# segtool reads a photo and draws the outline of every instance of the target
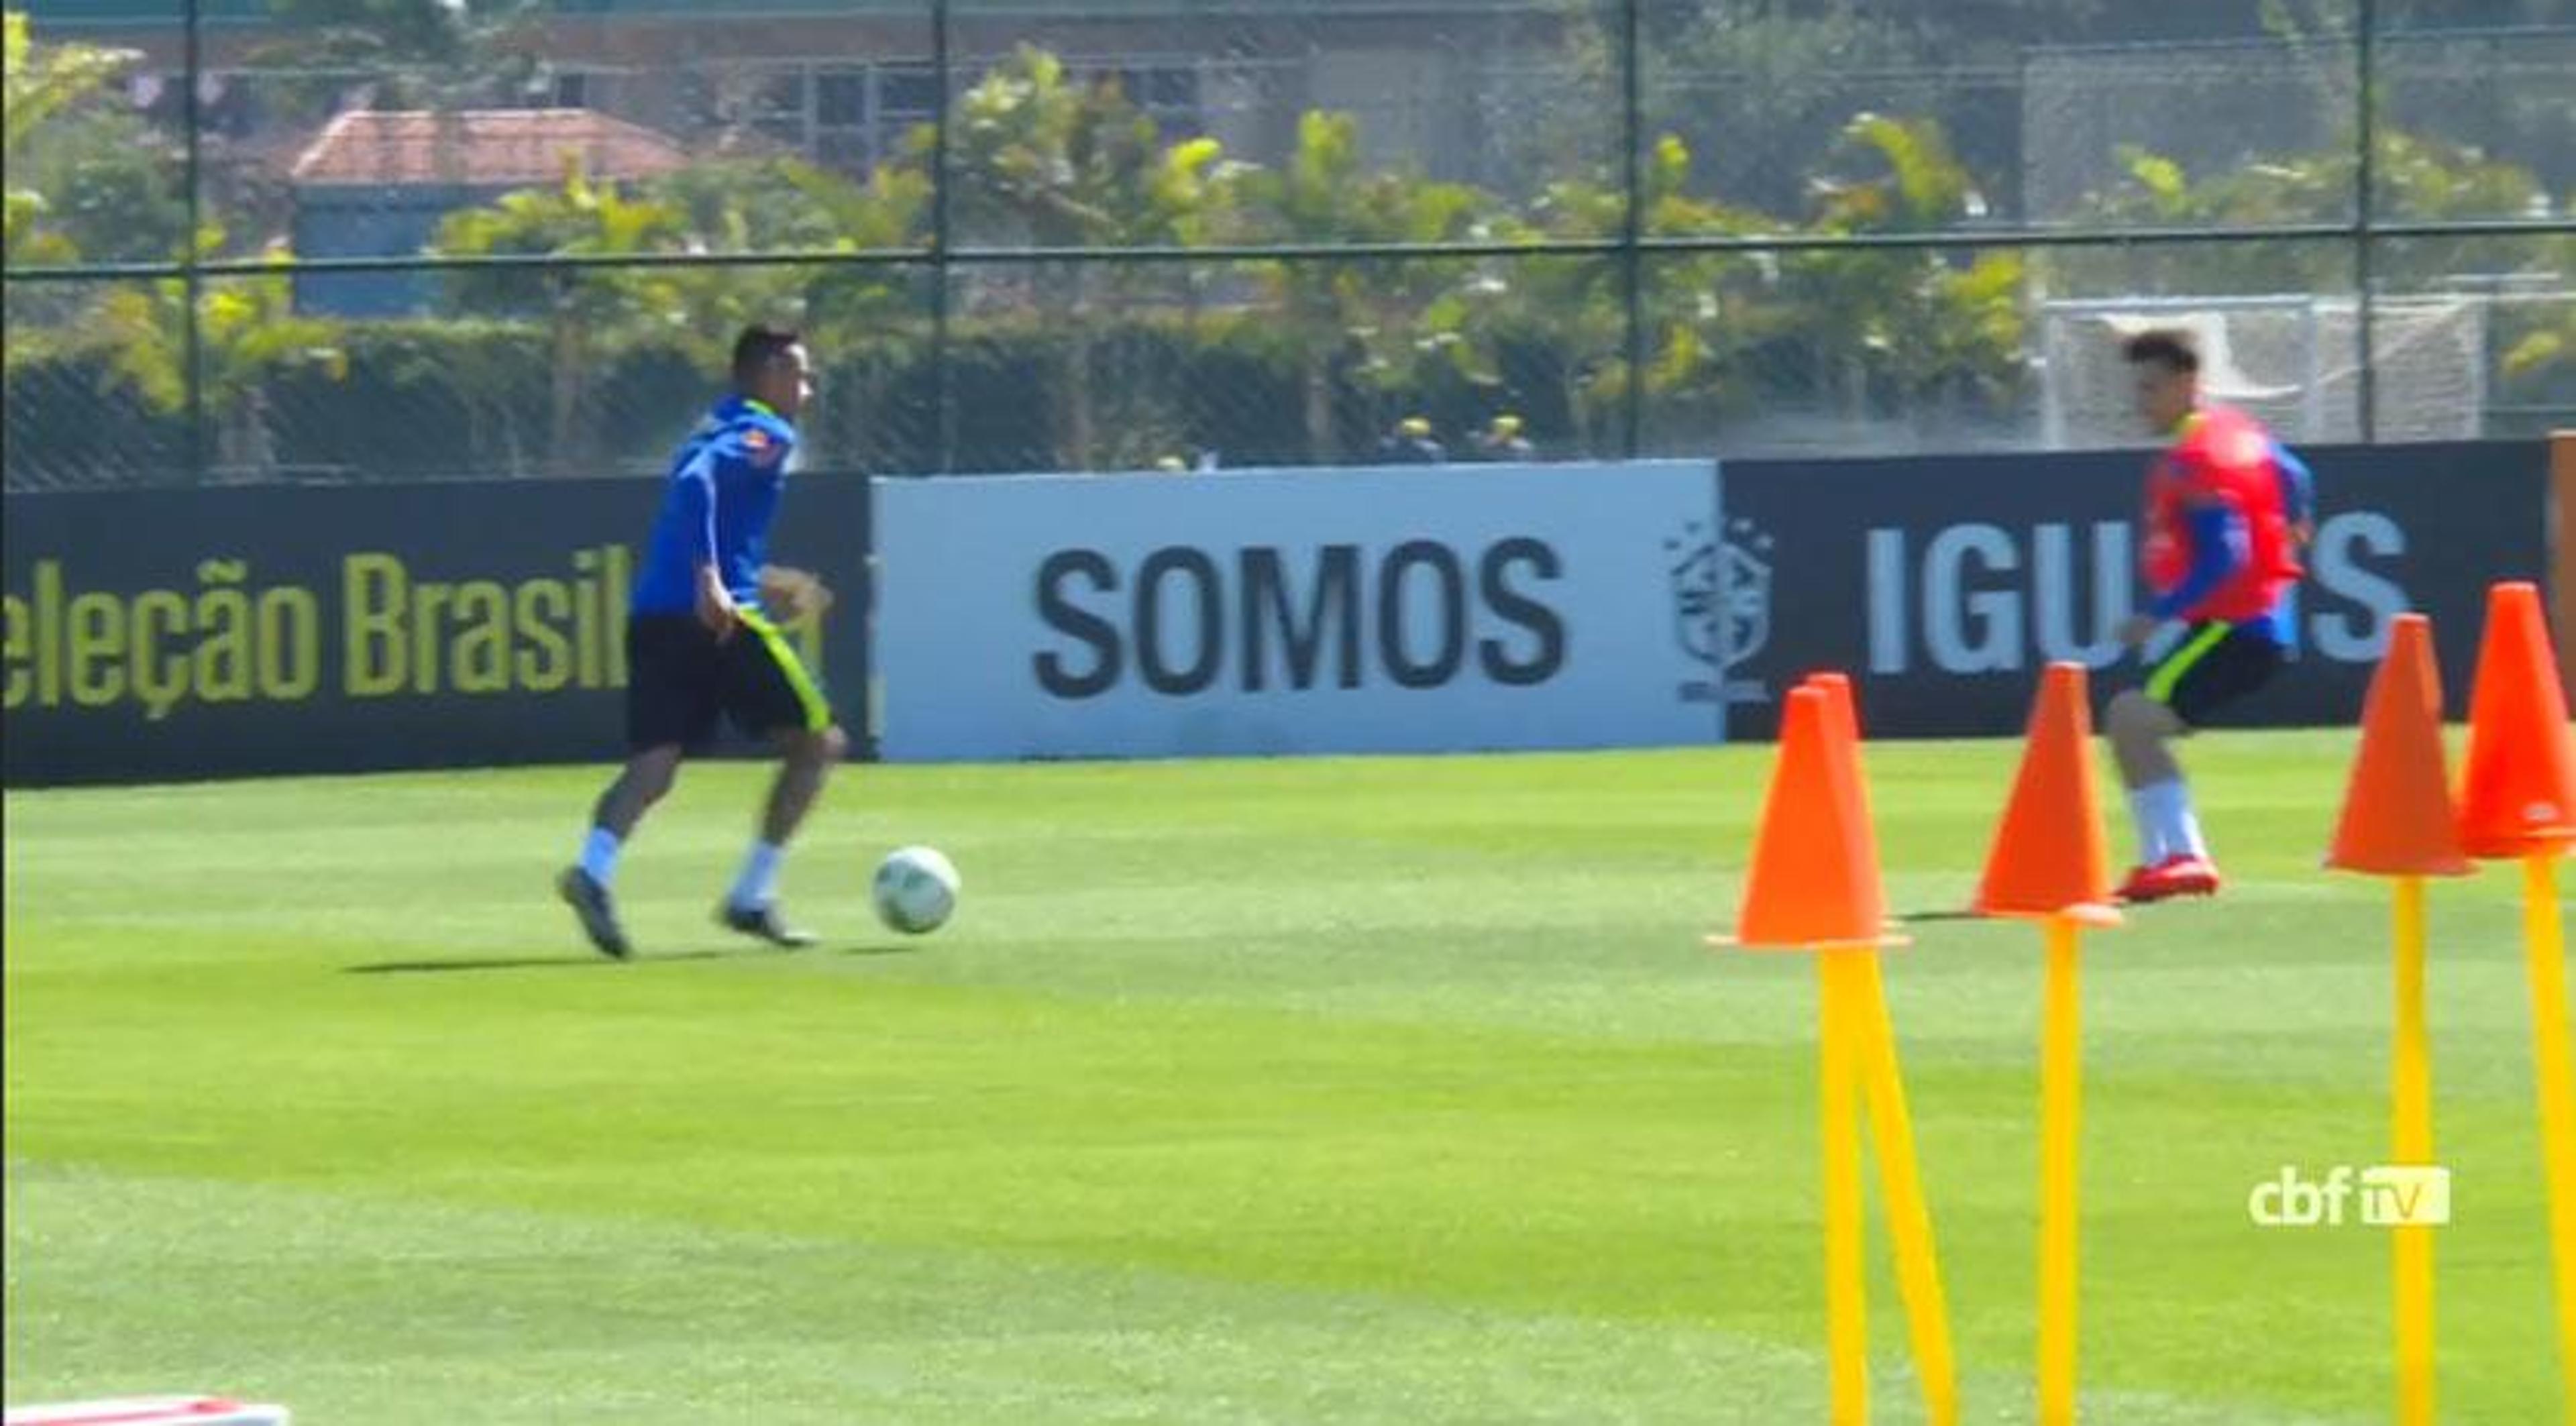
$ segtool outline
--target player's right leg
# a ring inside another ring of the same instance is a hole
[[[2116,695],[2106,714],[2106,726],[2132,813],[2139,851],[2137,863],[2119,889],[2121,899],[2138,904],[2184,894],[2208,894],[2217,890],[2217,876],[2191,806],[2187,784],[2169,746],[2171,739],[2189,735],[2190,725],[2169,705],[2145,690],[2131,689]]]
[[[2188,787],[2169,743],[2192,732],[2177,693],[2228,636],[2229,625],[2214,622],[2194,625],[2182,642],[2149,670],[2142,687],[2117,694],[2106,713],[2106,726],[2136,826],[2139,860],[2118,891],[2123,900],[2143,903],[2176,895],[2213,893],[2219,884],[2190,802]]]
[[[591,824],[579,861],[558,874],[557,892],[573,908],[587,937],[598,952],[618,960],[630,956],[631,946],[616,915],[611,889],[623,841],[647,810],[671,789],[684,751],[680,744],[668,744],[635,752],[595,805]]]
[[[715,640],[690,616],[647,616],[630,619],[627,630],[628,678],[626,704],[628,761],[595,804],[579,862],[558,874],[557,891],[575,911],[586,937],[601,954],[623,960],[632,950],[615,912],[612,891],[617,862],[625,841],[646,812],[672,788],[686,747],[711,733],[720,705]]]
[[[2167,745],[2202,725],[2219,709],[2262,688],[2279,668],[2283,655],[2265,621],[2213,621],[2195,626],[2182,644],[2151,670],[2142,689],[2123,693],[2108,711],[2107,722],[2141,832],[2141,865],[2122,889],[2124,899],[2141,903],[2181,895],[2210,895],[2220,889],[2220,876],[2202,833],[2186,783]]]

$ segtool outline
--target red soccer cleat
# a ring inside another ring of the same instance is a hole
[[[2116,900],[2126,903],[2135,903],[2141,900],[2141,889],[2148,885],[2154,874],[2153,868],[2142,863],[2131,869],[2114,894]]]
[[[2150,867],[2141,866],[2133,870],[2117,893],[2122,901],[2132,904],[2143,904],[2179,896],[2209,896],[2219,891],[2221,879],[2215,866],[2208,859],[2187,854],[2176,854]]]

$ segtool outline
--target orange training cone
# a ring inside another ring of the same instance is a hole
[[[1860,734],[1855,701],[1849,676],[1839,672],[1820,672],[1808,675],[1799,686],[1816,689],[1826,695],[1826,720],[1833,747],[1849,771],[1849,786],[1857,801],[1855,816],[1866,864],[1874,874],[1880,865],[1868,788],[1859,763]]]
[[[2037,917],[2065,916],[2095,924],[2117,924],[2121,917],[2112,905],[2105,834],[2096,793],[2085,668],[2071,661],[2048,665],[2028,726],[2024,757],[1980,885],[1975,907],[1980,914]]]
[[[1735,943],[1752,948],[1875,944],[1880,937],[1883,897],[1857,780],[1856,753],[1838,727],[1826,691],[1801,686],[1786,697],[1780,748],[1746,882]]]
[[[1799,686],[1816,688],[1828,694],[1828,711],[1837,732],[1857,745],[1860,735],[1855,700],[1849,675],[1838,671],[1819,671],[1805,676]]]
[[[2395,619],[2391,641],[2371,684],[2366,700],[2360,744],[2327,867],[2384,876],[2463,875],[2475,869],[2461,852],[2458,816],[2451,797],[2442,741],[2442,694],[2429,619],[2419,613],[2404,613]]]
[[[1840,671],[1820,671],[1807,675],[1799,686],[1819,689],[1828,696],[1828,722],[1836,732],[1838,745],[1847,750],[1852,768],[1852,781],[1860,801],[1857,820],[1866,842],[1867,865],[1875,869],[1881,865],[1875,838],[1875,820],[1867,780],[1859,763],[1860,732],[1851,678]],[[1882,939],[1882,944],[1908,944],[1910,939],[1897,934],[1901,924],[1892,919],[1885,923],[1890,935]]]
[[[2511,581],[2491,587],[2487,622],[2473,689],[2469,742],[2459,818],[2462,847],[2473,858],[2516,858],[2563,848],[2576,840],[2576,742],[2536,584]]]

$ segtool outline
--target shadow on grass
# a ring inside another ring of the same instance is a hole
[[[1892,918],[1900,923],[1909,924],[1974,921],[1988,919],[1971,908],[1928,908],[1898,913]]]
[[[883,956],[910,954],[924,949],[921,945],[889,942],[856,944],[804,950],[748,946],[737,949],[706,949],[642,955],[621,961],[597,955],[568,951],[559,955],[421,960],[369,963],[343,967],[344,974],[389,975],[532,970],[588,969],[645,966],[666,963],[763,959],[804,955]]]
[[[553,956],[448,959],[370,963],[343,967],[345,974],[399,974],[558,969],[604,968],[684,961],[698,961],[752,956],[763,952],[702,950],[658,955],[645,955],[622,961],[598,955],[570,952]]]

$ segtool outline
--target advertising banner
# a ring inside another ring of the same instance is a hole
[[[612,759],[623,755],[624,614],[661,482],[629,479],[10,494],[6,506],[6,778],[13,785]],[[773,558],[816,570],[843,598],[828,618],[790,631],[848,719],[855,720],[864,673],[865,484],[854,477],[798,476],[784,505]]]
[[[1599,747],[1710,742],[1720,735],[1729,631],[1717,604],[1716,470],[1706,461],[1615,465],[1405,467],[1121,476],[876,481],[881,749],[888,760],[1167,756]]]

